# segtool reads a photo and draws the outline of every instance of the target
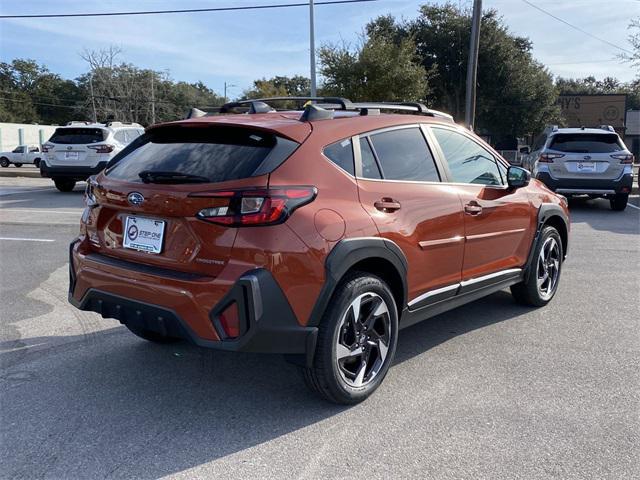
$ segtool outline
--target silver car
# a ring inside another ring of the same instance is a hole
[[[535,140],[530,154],[525,157],[524,166],[532,171],[532,176],[547,185],[550,189],[566,196],[587,195],[593,198],[601,197],[608,198],[612,209],[619,211],[626,208],[633,181],[632,169],[634,157],[630,152],[612,127],[603,125],[597,128],[567,128],[549,127]]]

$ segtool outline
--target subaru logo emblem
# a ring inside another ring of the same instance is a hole
[[[68,146],[67,149],[68,150],[72,150],[73,147],[72,146]]]
[[[131,192],[128,196],[127,198],[129,203],[134,206],[139,206],[145,201],[144,197],[141,193],[137,192]]]
[[[585,161],[586,160],[590,160],[592,157],[588,155],[587,155],[583,157]]]

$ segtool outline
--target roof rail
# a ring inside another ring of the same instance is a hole
[[[599,125],[599,127],[597,128],[604,130],[615,133],[615,130],[613,126],[609,125]]]
[[[270,104],[276,102],[312,102],[318,107],[330,110],[358,111],[362,115],[369,115],[378,114],[382,110],[408,112],[440,118],[453,122],[453,117],[447,113],[427,108],[424,104],[415,102],[352,102],[351,100],[341,97],[324,97],[298,96],[290,97],[284,96],[282,97],[273,97],[245,100],[227,103],[220,108],[220,113],[229,113],[235,110],[243,110],[243,113],[263,113],[266,111],[272,111]],[[309,118],[314,118],[316,114],[309,116],[303,115],[303,121]]]

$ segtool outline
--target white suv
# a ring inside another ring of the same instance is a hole
[[[622,211],[626,208],[633,181],[632,169],[634,157],[611,126],[603,125],[597,128],[559,128],[555,126],[549,127],[536,139],[529,155],[524,159],[523,166],[531,171],[533,177],[541,181],[552,190],[566,196],[587,195],[592,198],[603,197],[609,199],[612,210]]]
[[[66,126],[57,128],[48,142],[43,145],[43,157],[40,163],[41,176],[53,179],[57,189],[63,192],[72,191],[77,181],[82,181],[104,169],[110,159],[118,153],[132,141],[144,133],[144,128],[136,123],[109,122],[105,124],[101,124],[85,122],[70,122]]]

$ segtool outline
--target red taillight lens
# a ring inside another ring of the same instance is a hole
[[[87,147],[94,150],[98,153],[110,153],[114,150],[114,146],[112,145],[104,144],[102,145],[90,145]]]
[[[51,150],[53,149],[53,145],[48,144],[44,144],[43,146],[42,144],[42,153],[47,153]]]
[[[226,338],[235,338],[240,336],[240,319],[237,304],[234,302],[221,313],[218,318],[219,318],[220,325],[224,331]]]
[[[199,197],[223,199],[229,199],[225,205],[205,208],[197,212],[196,217],[210,222],[234,227],[251,226],[262,226],[278,224],[283,222],[298,208],[311,202],[317,194],[317,188],[310,186],[295,186],[264,189],[249,189],[215,192],[201,192],[190,194],[189,197]]]
[[[545,163],[553,163],[554,159],[564,157],[564,154],[556,154],[544,153],[539,156],[538,161],[538,162]]]
[[[611,154],[610,157],[620,160],[620,164],[633,164],[634,160],[634,155],[630,154]]]

